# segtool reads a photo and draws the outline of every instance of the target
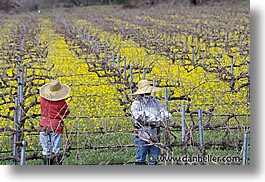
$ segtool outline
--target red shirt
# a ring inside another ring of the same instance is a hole
[[[54,101],[50,101],[42,97],[40,99],[40,103],[41,113],[42,117],[40,121],[40,126],[44,127],[48,130],[52,130],[52,133],[63,133],[63,119],[69,115],[70,111],[66,102],[64,101],[66,100]]]

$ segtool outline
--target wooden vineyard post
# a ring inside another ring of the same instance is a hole
[[[111,69],[114,69],[115,65],[115,54],[113,50],[112,54],[111,58],[112,57],[111,65]]]
[[[13,142],[13,155],[15,159],[14,160],[14,165],[18,165],[18,161],[17,163],[18,158],[18,154],[19,150],[18,149],[18,145],[17,145],[20,139],[20,133],[19,135],[20,125],[20,121],[24,114],[23,115],[22,109],[24,101],[23,101],[24,81],[23,77],[24,73],[24,69],[19,67],[19,65],[16,66],[17,82],[18,83],[17,90],[17,97],[16,95],[15,100],[14,119],[14,131]],[[19,62],[20,60],[20,63],[22,59],[22,55],[21,54]],[[22,50],[19,52],[22,54]]]
[[[130,80],[129,84],[130,88],[130,95],[131,93],[132,94],[133,80],[133,73],[132,66],[130,63]],[[131,94],[131,99],[132,99],[132,95]]]
[[[89,33],[85,33],[85,38],[88,44],[90,43],[90,37]]]
[[[19,116],[18,111],[18,99],[16,96],[15,101],[14,116],[14,128],[13,143],[13,155],[15,159],[14,160],[13,164],[16,165],[17,165],[17,159],[16,161],[18,154],[17,142],[18,140],[18,114]]]
[[[117,68],[120,73],[120,59],[121,57],[119,53],[118,54],[117,67]]]
[[[244,137],[243,150],[243,165],[248,165],[248,133],[244,133]]]
[[[182,145],[182,154],[185,155],[186,153],[187,147],[187,143],[185,137],[186,124],[185,111],[185,100],[184,102],[183,100],[181,109],[182,125],[182,139],[181,137]]]
[[[218,54],[218,66],[217,64],[219,70],[220,68],[221,70],[220,58],[221,60],[221,54]]]
[[[165,145],[167,148],[170,143],[169,127],[169,123],[168,120],[165,120],[165,128],[164,133],[165,141]],[[165,110],[169,111],[168,95],[168,88],[165,88],[164,90],[165,94],[165,99],[164,97],[165,101]]]
[[[185,103],[183,100],[182,105],[181,109],[182,108],[181,110],[182,122],[182,142],[186,141],[185,140],[185,119],[186,121],[185,116]]]
[[[204,139],[204,132],[203,125],[202,110],[200,109],[199,108],[198,113],[199,126],[200,140],[200,152],[203,157],[205,154]]]
[[[146,77],[146,70],[144,68],[143,73],[143,79],[147,78]]]
[[[206,65],[205,64],[205,52],[206,51],[202,50],[202,66]]]
[[[121,76],[122,78],[120,70],[120,62],[121,56],[118,52],[117,58],[118,56],[117,65],[118,77],[120,80],[121,82]]]
[[[21,154],[20,165],[25,165],[26,163],[26,141],[23,140],[21,144],[22,150],[21,149]]]

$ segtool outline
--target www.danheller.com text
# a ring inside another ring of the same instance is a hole
[[[236,156],[227,156],[223,157],[211,155],[206,155],[202,156],[198,155],[184,155],[182,156],[160,156],[158,157],[158,161],[162,162],[166,162],[183,163],[239,163],[240,161],[240,157]],[[149,162],[150,161],[154,160],[151,155],[149,158]]]

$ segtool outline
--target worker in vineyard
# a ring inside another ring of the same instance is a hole
[[[136,156],[135,165],[147,165],[146,159],[148,154],[149,165],[158,165],[158,158],[160,154],[160,149],[158,145],[160,141],[160,127],[165,125],[166,121],[172,121],[172,115],[167,111],[162,103],[158,99],[151,95],[151,93],[155,92],[160,90],[162,88],[151,86],[148,80],[140,80],[137,85],[138,90],[131,95],[138,97],[132,102],[131,109],[131,113],[133,118],[135,131],[134,141],[136,152]]]
[[[40,128],[40,142],[42,146],[42,152],[44,165],[57,165],[62,164],[62,159],[59,154],[62,143],[62,136],[63,132],[64,118],[68,116],[70,112],[67,104],[65,100],[68,95],[69,95],[70,91],[70,87],[66,84],[62,84],[57,80],[53,80],[49,83],[44,85],[40,88],[40,105],[41,111]]]

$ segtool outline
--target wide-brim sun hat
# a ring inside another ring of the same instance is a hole
[[[130,95],[137,95],[141,94],[152,93],[160,90],[163,89],[158,87],[152,86],[151,86],[148,80],[142,80],[138,82],[137,87],[138,88],[136,92],[135,92]]]
[[[65,84],[61,84],[58,80],[51,80],[51,82],[42,86],[40,89],[40,96],[48,100],[53,101],[59,101],[64,99],[70,94],[70,90],[71,90],[69,86]]]

